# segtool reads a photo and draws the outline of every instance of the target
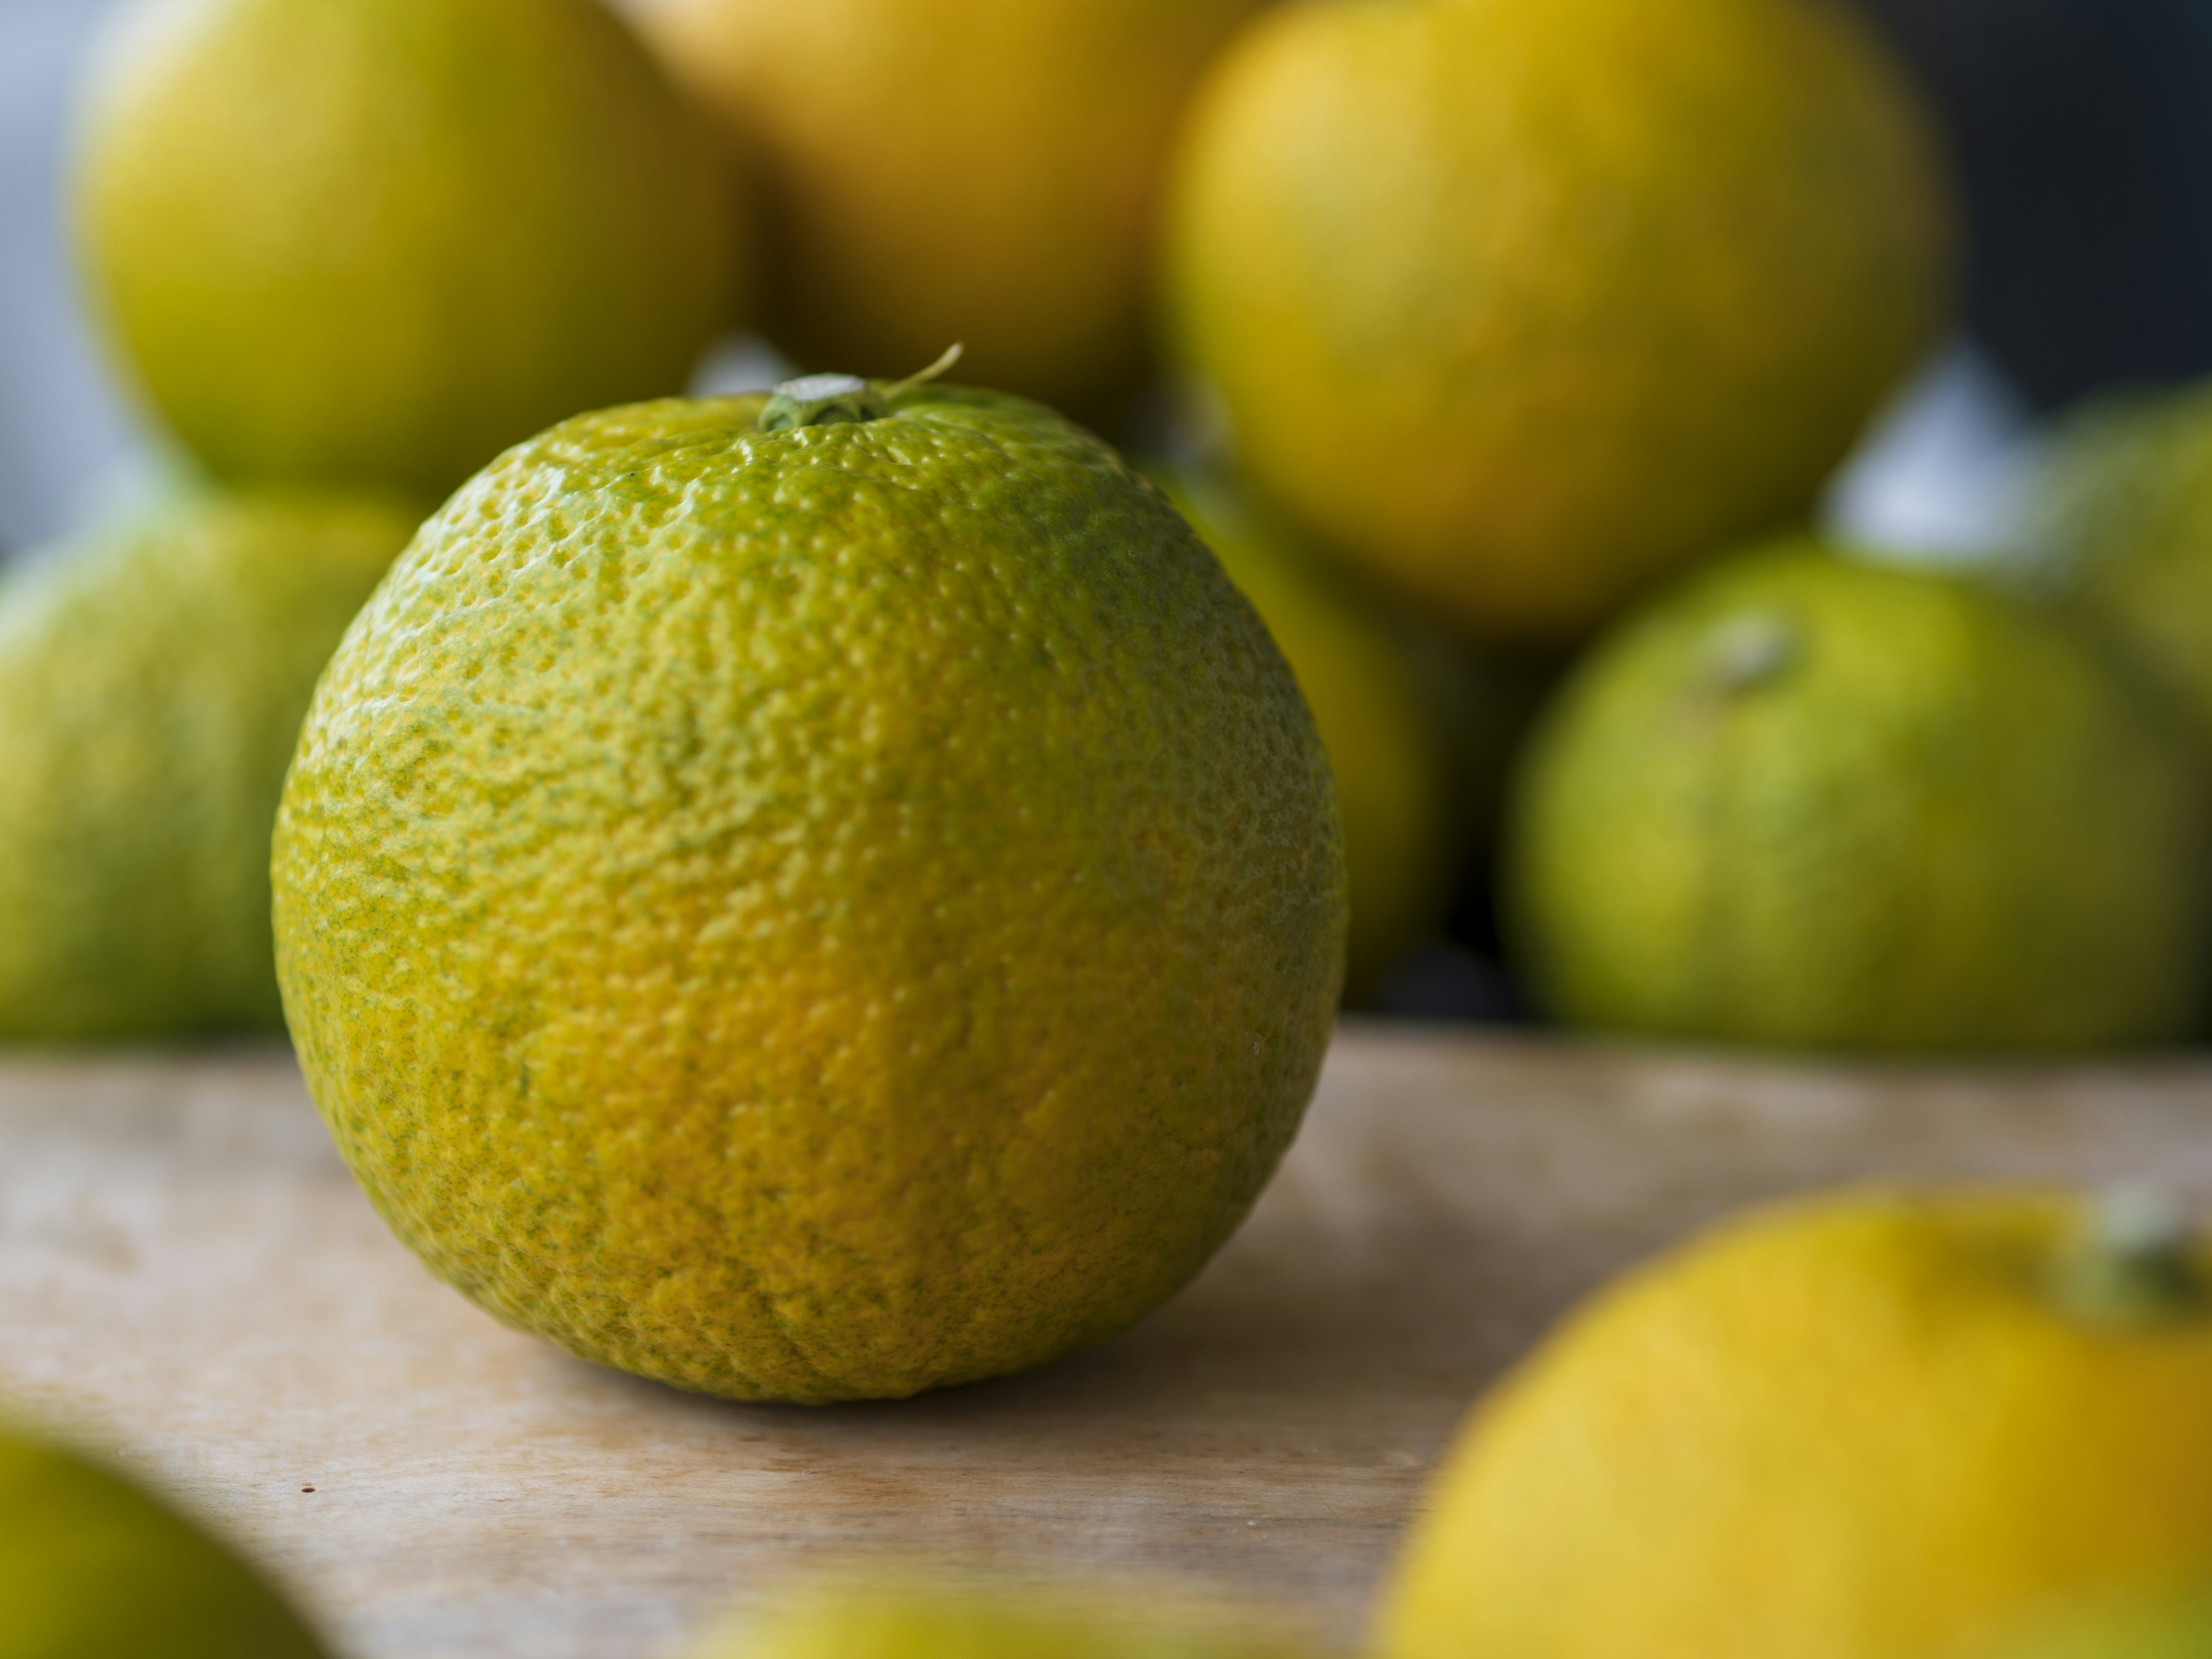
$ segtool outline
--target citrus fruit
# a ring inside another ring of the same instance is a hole
[[[0,582],[0,1039],[78,1040],[280,1023],[270,940],[268,844],[286,769],[317,677],[349,622],[412,533],[417,514],[383,499],[270,490],[192,493],[87,538]]]
[[[1635,0],[1328,0],[1278,9],[1245,31],[1206,81],[1180,148],[1168,215],[1165,297],[1178,357],[1226,415],[1243,465],[1331,544],[1481,635],[1573,637],[1667,571],[1805,507],[1881,398],[1940,329],[1949,295],[1951,224],[1928,125],[1898,70],[1844,7],[1827,0],[1702,0],[1659,9]]]
[[[929,1583],[919,1579],[831,1582],[787,1599],[763,1615],[734,1619],[687,1650],[687,1659],[1312,1659],[1307,1649],[1212,1607],[1174,1606],[1147,1592],[1141,1607],[1132,1607],[1127,1597],[1018,1586]]]
[[[1165,500],[1091,436],[1019,398],[823,376],[762,398],[652,404],[576,418],[502,457],[429,522],[334,659],[302,734],[275,842],[279,968],[305,1071],[341,1149],[385,1217],[434,1269],[494,1312],[588,1358],[711,1393],[807,1401],[896,1395],[1021,1369],[1119,1332],[1186,1282],[1241,1220],[1294,1133],[1313,1086],[1343,971],[1344,877],[1328,767],[1295,683],[1259,620]]]
[[[161,1504],[109,1473],[15,1431],[0,1430],[0,1659],[118,1659],[121,1656],[161,1656],[161,1659],[319,1659],[322,1648],[281,1597],[241,1560]]]
[[[510,444],[577,410],[681,390],[701,348],[730,320],[738,258],[732,204],[714,143],[628,30],[596,0],[139,0],[107,42],[82,119],[73,194],[82,264],[118,356],[179,437],[220,476],[381,484],[442,495]]]
[[[1530,739],[1510,810],[1507,903],[1527,965],[1551,1007],[1575,1024],[1682,1036],[1850,1049],[2053,1050],[2174,1039],[2192,1027],[2204,990],[2206,909],[2199,769],[2179,722],[2069,630],[1966,580],[1832,556],[1793,540],[1699,575],[1626,623],[1581,664]]]
[[[1224,475],[1164,465],[1149,471],[1262,617],[1297,678],[1331,762],[1339,798],[1352,906],[1347,960],[1346,994],[1357,1000],[1412,949],[1441,931],[1476,825],[1478,799],[1503,771],[1506,722],[1499,697],[1449,641],[1321,561],[1298,534]]]
[[[2029,505],[2025,562],[2012,570],[2037,597],[2057,605],[2100,632],[2171,690],[2204,738],[2212,739],[2212,385],[2178,392],[2125,393],[2100,401],[2065,421],[2048,449]]]
[[[649,0],[640,15],[669,64],[714,112],[766,204],[767,329],[784,351],[807,365],[899,373],[961,340],[974,377],[1085,414],[1106,415],[1146,366],[1144,313],[1161,176],[1170,135],[1191,84],[1229,30],[1262,0]]]
[[[2198,1580],[2212,1563],[2212,1310],[2202,1244],[2130,1204],[2096,1216],[2062,1195],[2002,1191],[1935,1194],[1868,1191],[1798,1201],[1735,1222],[1634,1273],[1578,1312],[1474,1413],[1441,1470],[1384,1605],[1380,1652],[1389,1659],[1929,1659],[2001,1631],[2045,1604]]]

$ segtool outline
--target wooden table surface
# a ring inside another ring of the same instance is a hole
[[[1622,1264],[1747,1200],[1864,1176],[2155,1179],[2193,1202],[2212,1200],[2212,1060],[2171,1060],[2095,1072],[1862,1070],[1572,1045],[1553,1040],[1349,1026],[1340,1036],[1304,1136],[1249,1225],[1191,1291],[1121,1340],[1024,1377],[895,1404],[818,1409],[741,1407],[690,1396],[586,1365],[496,1324],[430,1278],[380,1227],[331,1151],[286,1054],[271,1050],[0,1060],[0,1395],[154,1479],[271,1564],[354,1659],[659,1659],[702,1613],[770,1589],[792,1571],[877,1553],[947,1553],[1010,1569],[1142,1576],[1291,1610],[1348,1646],[1437,1453],[1470,1399],[1575,1295]]]

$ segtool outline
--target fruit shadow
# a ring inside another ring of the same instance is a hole
[[[1277,1439],[1310,1455],[1326,1440],[1350,1461],[1427,1462],[1474,1396],[1537,1339],[1559,1311],[1614,1265],[1614,1250],[1553,1251],[1534,1261],[1510,1226],[1438,1225],[1437,1218],[1347,1233],[1339,1218],[1288,1205],[1273,1214],[1266,1206],[1191,1285],[1123,1335],[1024,1373],[893,1401],[805,1407],[714,1401],[633,1378],[607,1376],[610,1386],[641,1391],[707,1421],[823,1443],[893,1436],[1031,1437],[1047,1425],[1169,1449],[1180,1439],[1209,1439],[1229,1429],[1256,1443]]]

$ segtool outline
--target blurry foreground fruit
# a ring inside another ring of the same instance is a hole
[[[1694,579],[1622,626],[1582,664],[1531,738],[1510,811],[1507,904],[1540,994],[1576,1024],[1692,1037],[1850,1049],[2053,1050],[2178,1039],[2193,1028],[2204,988],[2207,898],[2199,772],[2181,726],[2067,629],[1967,582],[1827,555],[1790,542]]]
[[[0,1659],[319,1659],[320,1645],[283,1600],[246,1565],[170,1510],[118,1478],[13,1431],[0,1431]]]
[[[1227,479],[1164,469],[1155,476],[1261,615],[1298,678],[1330,760],[1338,790],[1352,903],[1346,993],[1358,998],[1411,949],[1440,932],[1468,852],[1466,840],[1497,799],[1510,737],[1507,710],[1480,706],[1486,691],[1449,642],[1318,562],[1288,527],[1269,519]]]
[[[1950,227],[1936,155],[1906,84],[1863,27],[1833,0],[1330,0],[1283,9],[1244,33],[1202,92],[1182,152],[1169,224],[1167,299],[1180,355],[1225,409],[1244,467],[1336,546],[1479,633],[1566,639],[1588,629],[1632,593],[1729,538],[1759,529],[1806,506],[1877,403],[1941,329],[1949,291]]]
[[[2212,1313],[2203,1248],[2131,1205],[2094,1220],[2070,1200],[2037,1194],[1900,1195],[1871,1191],[1783,1206],[1726,1227],[1625,1279],[1581,1310],[1474,1413],[1443,1469],[1385,1606],[1380,1654],[1392,1659],[1942,1659],[2054,1603],[2201,1578],[2212,1561]]]
[[[2139,393],[2096,404],[2063,425],[2048,455],[2029,526],[2029,562],[2019,574],[2040,598],[2055,602],[2101,632],[2178,696],[2204,740],[2212,744],[2212,384],[2180,392]]]
[[[1133,1608],[1126,1597],[1047,1592],[1022,1587],[963,1587],[887,1582],[823,1584],[761,1617],[739,1619],[687,1650],[686,1659],[1311,1659],[1306,1650],[1282,1638],[1255,1632],[1212,1609],[1178,1609],[1152,1596]]]
[[[108,44],[83,120],[75,188],[79,239],[91,288],[122,358],[181,440],[223,477],[386,484],[441,495],[510,444],[576,411],[682,390],[700,349],[731,320],[736,262],[732,208],[712,141],[628,30],[596,0],[140,0]]]
[[[1293,679],[1262,625],[1178,516],[1097,440],[1019,398],[820,377],[787,396],[648,404],[572,420],[501,459],[432,520],[336,659],[306,727],[276,837],[277,936],[288,1011],[313,1090],[348,1160],[393,1228],[441,1274],[495,1312],[589,1358],[712,1393],[803,1401],[895,1395],[1020,1369],[1115,1334],[1182,1285],[1240,1222],[1294,1133],[1315,1081],[1342,977],[1344,874],[1328,764]]]
[[[186,495],[0,582],[0,1039],[77,1040],[278,1024],[281,1015],[270,939],[269,842],[287,766],[317,678],[345,628],[414,530],[416,514],[381,500],[276,491]]]
[[[715,111],[769,209],[768,330],[784,351],[807,365],[892,374],[929,360],[954,339],[967,345],[964,374],[1096,418],[1136,384],[1146,361],[1143,315],[1165,149],[1194,79],[1231,28],[1261,0],[654,0],[641,14],[672,67]]]

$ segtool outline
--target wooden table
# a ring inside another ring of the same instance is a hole
[[[794,1567],[921,1549],[1027,1569],[1141,1576],[1294,1609],[1348,1645],[1432,1461],[1468,1402],[1576,1294],[1625,1262],[1749,1199],[1863,1176],[2158,1179],[2191,1200],[2212,1200],[2212,1060],[2176,1060],[2094,1072],[1857,1070],[1570,1045],[1558,1041],[1351,1026],[1340,1036],[1304,1138],[1247,1228],[1189,1292],[1121,1341],[1027,1376],[892,1405],[814,1409],[732,1407],[593,1369],[497,1325],[431,1279],[383,1231],[331,1151],[286,1054],[251,1051],[0,1061],[0,1394],[159,1481],[270,1562],[356,1659],[657,1659],[706,1610],[769,1589]]]

